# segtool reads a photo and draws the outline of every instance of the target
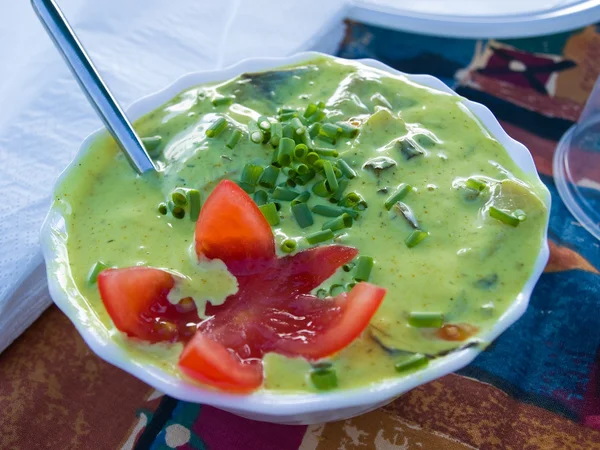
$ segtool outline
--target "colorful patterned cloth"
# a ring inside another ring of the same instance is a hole
[[[574,220],[557,194],[552,177],[552,157],[557,141],[577,119],[600,71],[600,30],[594,26],[568,33],[528,39],[480,41],[426,37],[380,29],[351,22],[338,54],[348,58],[374,57],[402,71],[434,74],[469,99],[488,105],[512,136],[530,148],[540,174],[553,195],[550,225],[551,259],[535,290],[526,314],[470,365],[457,373],[416,388],[384,408],[347,421],[310,426],[284,426],[249,421],[207,406],[185,403],[165,396],[93,355],[63,314],[53,306],[0,357],[0,449],[109,449],[122,448],[238,450],[407,449],[437,450],[488,449],[600,449],[600,244]],[[581,167],[577,176],[593,189],[600,186],[600,151],[588,153],[589,163]],[[600,209],[600,190],[594,192]]]

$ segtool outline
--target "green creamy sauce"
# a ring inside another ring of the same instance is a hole
[[[544,188],[536,178],[523,174],[504,149],[456,97],[356,63],[322,57],[300,65],[262,73],[245,74],[228,82],[189,89],[135,123],[141,136],[161,136],[157,174],[138,178],[109,137],[96,141],[63,185],[56,200],[67,207],[68,255],[73,278],[79,290],[109,329],[115,329],[101,302],[96,285],[87,283],[87,273],[97,260],[118,267],[142,265],[164,268],[190,278],[177,289],[181,297],[192,294],[200,308],[208,298],[218,304],[237,289],[235,278],[228,274],[221,262],[197,264],[191,251],[195,223],[188,217],[181,219],[159,214],[156,207],[177,187],[198,188],[204,200],[221,179],[239,180],[245,163],[270,164],[272,147],[249,142],[246,123],[263,115],[274,117],[279,106],[302,109],[310,102],[325,101],[329,121],[352,120],[362,123],[358,137],[339,140],[336,146],[342,158],[359,173],[346,190],[360,193],[369,205],[352,227],[335,239],[339,243],[359,248],[360,253],[375,259],[370,281],[387,289],[386,298],[363,336],[329,360],[337,371],[340,389],[401,376],[393,367],[399,353],[414,352],[435,355],[466,344],[437,339],[433,330],[408,326],[409,312],[443,312],[447,323],[470,324],[484,334],[512,303],[530,275],[542,242],[547,207],[541,200]],[[297,391],[313,390],[307,377],[310,366],[307,361],[270,354],[265,357],[265,389]],[[176,361],[182,345],[150,345],[128,340],[115,330],[113,336],[135,359],[146,360],[177,373]],[[383,203],[401,182],[414,187],[404,199],[428,237],[414,248],[407,248],[404,241],[414,229],[396,209],[386,210]],[[302,236],[320,230],[326,218],[314,214],[315,225],[301,230],[291,215],[289,202],[282,201],[281,224],[273,229],[278,247],[285,238],[297,239],[299,251],[308,246]],[[220,114],[245,131],[244,137],[233,150],[225,146],[229,130],[212,139],[205,136],[206,129]],[[521,208],[528,216],[516,229],[488,216],[490,205],[509,211]],[[465,182],[472,175],[487,181],[489,188],[474,200],[466,198]],[[411,139],[424,154],[407,160],[400,150],[398,138]],[[320,288],[352,282],[352,272],[339,271]],[[210,100],[216,96],[235,96],[235,104],[214,107]],[[384,161],[395,164],[379,171],[363,166]],[[327,200],[311,195],[308,205],[327,204]]]

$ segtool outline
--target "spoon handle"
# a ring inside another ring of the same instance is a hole
[[[140,174],[156,170],[153,162],[126,116],[101,78],[94,65],[71,28],[62,12],[54,0],[31,0],[32,6],[46,30],[69,67],[88,99],[103,121],[108,130],[124,152],[133,168]]]

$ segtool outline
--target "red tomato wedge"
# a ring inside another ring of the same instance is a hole
[[[181,370],[189,376],[224,390],[243,393],[252,391],[261,386],[263,378],[262,365],[259,361],[245,362],[235,355],[222,345],[198,332],[186,346],[180,357],[179,364]]]
[[[222,259],[233,274],[248,273],[253,262],[275,258],[274,236],[269,224],[250,196],[232,181],[226,180],[220,182],[207,199],[201,210],[196,226],[195,235],[196,252],[198,256],[204,255],[208,259]]]
[[[116,327],[130,336],[152,342],[187,340],[192,336],[196,328],[194,324],[199,322],[197,311],[194,305],[185,311],[181,311],[179,307],[170,303],[167,298],[168,293],[174,285],[174,280],[172,275],[162,270],[148,267],[131,267],[120,269],[108,269],[101,272],[98,277],[98,286],[102,300]]]

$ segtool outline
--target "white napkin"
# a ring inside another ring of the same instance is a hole
[[[0,190],[2,201],[0,205],[0,353],[50,305],[38,240],[39,229],[49,206],[51,189],[57,177],[75,154],[82,140],[101,124],[35,16],[28,1],[22,0],[3,4],[0,16]],[[126,106],[136,99],[160,89],[187,72],[219,68],[252,56],[282,56],[304,50],[334,51],[342,37],[343,0],[284,2],[273,0],[220,0],[216,1],[180,0],[176,2],[116,0],[93,2],[81,0],[58,0],[59,4],[121,105]]]

